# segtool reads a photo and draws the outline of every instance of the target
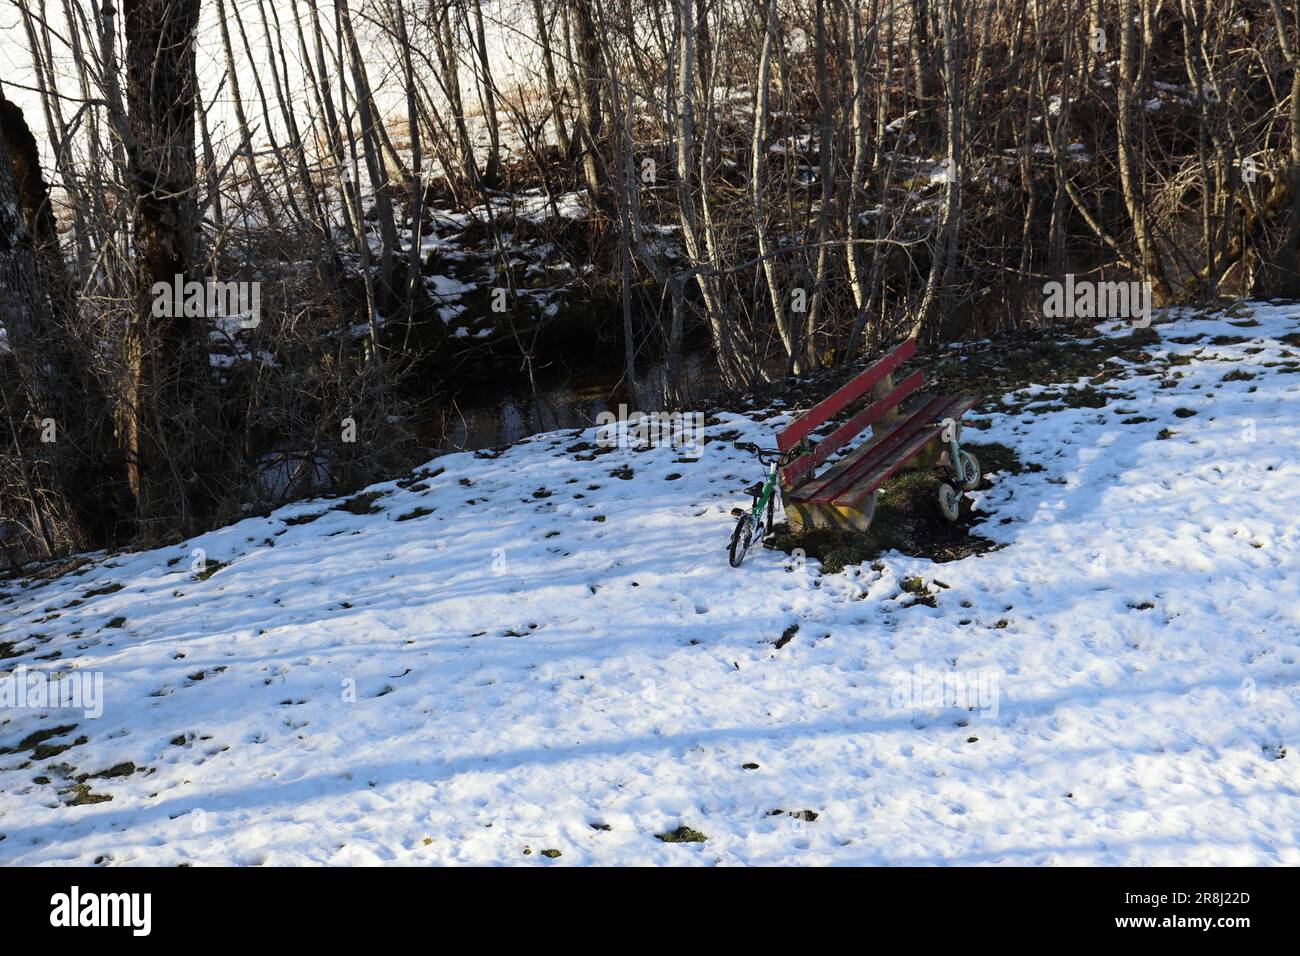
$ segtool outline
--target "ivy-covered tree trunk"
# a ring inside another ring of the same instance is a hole
[[[23,213],[28,204],[24,194],[32,191],[34,181],[39,188],[40,167],[31,168],[22,140],[32,138],[20,111],[6,100],[0,98],[0,322],[14,346],[21,347],[43,328],[49,328],[52,323],[52,305],[42,282],[36,238]]]
[[[0,95],[0,325],[7,334],[9,375],[0,382],[0,411],[10,439],[2,453],[13,453],[24,501],[6,501],[5,512],[24,512],[28,525],[48,555],[93,544],[111,516],[103,514],[107,482],[96,423],[105,406],[84,358],[76,353],[75,315],[37,145],[20,109]]]

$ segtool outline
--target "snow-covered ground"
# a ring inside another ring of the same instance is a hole
[[[4,709],[0,719],[0,760],[0,862],[141,864],[731,863],[1300,864],[1300,602],[1296,489],[1300,484],[1300,348],[1278,340],[1300,331],[1300,307],[1253,305],[1255,325],[1188,317],[1162,326],[1152,360],[1097,386],[1108,405],[1036,411],[1062,388],[1016,396],[968,440],[1004,443],[1042,470],[995,474],[977,497],[980,533],[1005,547],[944,565],[893,554],[834,575],[778,551],[758,550],[736,571],[724,555],[739,488],[758,477],[757,465],[720,432],[769,445],[784,416],[724,416],[698,460],[664,448],[595,454],[594,432],[541,434],[492,458],[463,453],[436,459],[418,479],[375,485],[374,515],[330,509],[340,501],[303,502],[164,550],[104,557],[49,583],[0,585],[0,629],[27,673],[103,674],[103,716],[72,709]],[[708,840],[675,844],[655,838],[686,825]],[[935,608],[900,587],[910,575],[927,582]]]

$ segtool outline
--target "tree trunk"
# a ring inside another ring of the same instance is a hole
[[[579,80],[578,90],[580,123],[583,143],[583,172],[590,197],[594,205],[604,205],[606,197],[607,172],[599,145],[604,126],[601,93],[604,78],[597,22],[589,0],[570,0],[573,13],[572,21],[575,34],[575,57]]]
[[[1292,201],[1289,227],[1284,246],[1279,255],[1280,291],[1288,296],[1300,296],[1300,54],[1288,34],[1288,29],[1294,27],[1300,36],[1300,0],[1293,0],[1291,11],[1291,23],[1287,22],[1281,7],[1281,0],[1269,0],[1283,57],[1291,72],[1291,86],[1288,119],[1290,141],[1289,166],[1287,171]]]
[[[209,508],[198,450],[204,443],[197,431],[197,396],[207,372],[206,331],[202,319],[154,314],[153,285],[191,277],[196,226],[195,179],[195,126],[196,80],[194,36],[199,17],[199,0],[124,0],[127,95],[130,134],[129,161],[135,259],[135,305],[126,336],[126,378],[119,431],[129,482],[143,530],[148,534],[165,520],[170,527],[195,528]]]
[[[483,174],[486,185],[494,189],[499,185],[501,176],[500,138],[495,89],[485,33],[482,9],[482,0],[472,0],[474,17],[472,31],[477,59],[477,70],[481,78],[482,108],[489,135],[489,151]],[[467,33],[470,28],[467,23]]]
[[[394,303],[393,281],[395,257],[398,251],[398,239],[389,190],[389,172],[384,157],[384,152],[377,131],[381,125],[380,118],[375,115],[373,100],[347,0],[335,0],[336,14],[347,49],[352,72],[363,155],[371,185],[380,234],[379,301],[385,312],[390,312]],[[364,219],[359,224],[364,242]]]
[[[1146,0],[1139,0],[1142,8],[1142,29],[1140,34],[1134,24],[1135,14],[1135,0],[1120,0],[1120,45],[1119,78],[1117,85],[1117,159],[1124,202],[1134,231],[1134,238],[1143,280],[1159,284],[1155,244],[1149,230],[1145,192],[1140,169],[1141,145],[1137,132],[1135,118],[1142,111],[1141,90],[1145,80],[1145,46],[1149,39],[1146,35],[1149,19]]]
[[[568,130],[563,111],[561,93],[555,68],[549,28],[545,15],[542,0],[533,0],[535,27],[540,45],[547,92],[551,108],[552,121],[557,143],[562,153],[567,157],[571,155],[571,144]]]
[[[776,273],[776,263],[771,251],[766,222],[767,127],[769,108],[769,80],[771,53],[776,41],[777,21],[777,0],[769,0],[756,81],[754,127],[751,146],[751,193],[753,222],[761,268],[773,312],[774,321],[788,362],[796,362],[795,372],[799,371],[795,350]]]
[[[279,218],[272,203],[257,165],[252,140],[252,135],[243,105],[239,69],[235,61],[224,4],[226,0],[217,0],[217,17],[225,60],[228,87],[240,138],[238,150],[243,156],[254,197],[262,211],[266,225],[278,226]],[[145,5],[151,7],[165,7],[166,3],[161,0],[139,0]],[[132,3],[127,3],[127,10],[131,9]]]

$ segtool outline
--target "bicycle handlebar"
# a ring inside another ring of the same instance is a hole
[[[754,453],[764,465],[775,459],[778,463],[796,456],[794,449],[783,453],[778,449],[764,449],[751,442],[742,442],[738,441],[734,443],[736,448]]]

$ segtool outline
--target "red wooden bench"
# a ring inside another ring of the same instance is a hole
[[[967,396],[939,396],[916,392],[924,379],[919,369],[895,385],[892,373],[916,352],[915,339],[908,339],[786,427],[777,436],[778,449],[785,453],[802,446],[807,449],[783,468],[780,475],[783,504],[791,530],[798,531],[806,527],[846,527],[866,531],[874,514],[877,491],[884,481],[906,466],[917,467],[931,461],[946,469],[949,480],[940,484],[939,502],[946,518],[957,520],[962,492],[974,488],[980,479],[979,464],[972,453],[960,449],[960,418],[976,401]],[[867,404],[815,443],[807,440],[815,430],[865,396]],[[872,437],[819,475],[814,473],[827,459],[870,426]],[[911,401],[900,411],[900,405],[911,395]]]

